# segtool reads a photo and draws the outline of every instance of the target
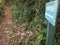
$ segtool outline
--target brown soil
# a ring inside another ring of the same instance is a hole
[[[2,23],[0,23],[0,45],[9,45],[8,42],[8,37],[6,33],[5,32],[6,24],[9,24],[7,23],[12,24],[11,16],[11,12],[9,7],[7,6],[6,5],[3,9],[4,13],[4,16],[2,20]]]

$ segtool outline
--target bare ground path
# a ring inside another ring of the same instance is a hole
[[[3,10],[4,12],[4,16],[5,16],[2,20],[2,22],[0,22],[0,45],[9,45],[8,42],[8,37],[5,31],[6,26],[7,22],[8,24],[10,20],[11,23],[11,17],[10,19],[11,13],[9,7],[5,6]]]

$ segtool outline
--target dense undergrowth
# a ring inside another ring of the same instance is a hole
[[[21,1],[17,2],[16,3],[11,5],[12,13],[13,15],[12,16],[15,20],[16,18],[16,21],[21,23],[23,27],[27,28],[25,30],[31,29],[34,33],[24,42],[25,43],[21,45],[45,45],[45,41],[46,33],[46,22],[44,18],[45,6],[46,0],[19,0]]]

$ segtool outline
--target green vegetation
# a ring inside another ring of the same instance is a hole
[[[23,27],[27,28],[25,30],[31,29],[33,32],[36,32],[34,33],[25,41],[25,45],[45,45],[45,41],[46,33],[46,22],[44,18],[45,12],[45,6],[46,0],[20,0],[16,2],[13,3],[15,4],[11,4],[12,13],[13,19],[17,20],[16,21],[21,23]],[[23,43],[22,45],[24,45]]]

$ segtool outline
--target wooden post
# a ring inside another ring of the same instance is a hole
[[[54,42],[54,37],[55,31],[55,27],[53,26],[48,22],[47,31],[46,41],[46,45],[52,45]]]
[[[53,45],[54,43],[54,39],[56,27],[56,24],[54,27],[49,21],[47,27],[47,32],[46,41],[46,45]],[[51,0],[49,1],[53,1],[55,0]],[[56,16],[57,18],[57,14],[56,12]],[[56,11],[57,11],[57,10],[56,9]]]

